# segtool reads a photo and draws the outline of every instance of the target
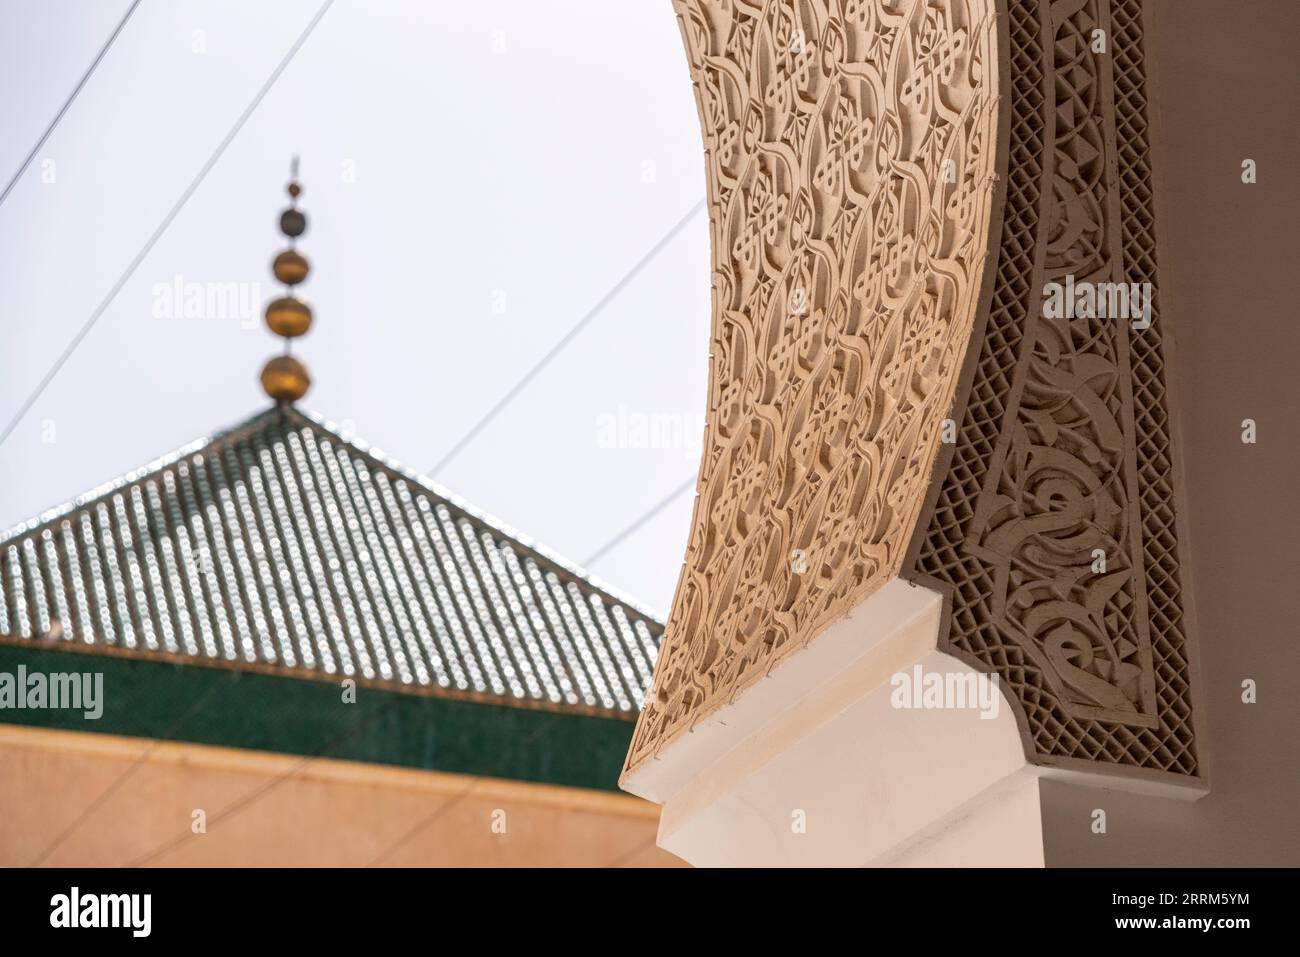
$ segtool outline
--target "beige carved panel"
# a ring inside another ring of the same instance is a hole
[[[1084,767],[1108,765],[1144,775],[1200,777],[1192,719],[1192,653],[1181,579],[1177,459],[1172,445],[1164,328],[1158,293],[1148,86],[1142,0],[1010,0],[1008,6],[1010,166],[992,302],[968,358],[970,383],[955,447],[943,470],[905,575],[945,592],[950,606],[945,649],[1001,677],[1004,694],[1020,710],[1027,754],[1038,763]],[[1051,316],[1044,310],[1044,288],[1066,282],[1149,284],[1150,325],[1097,315]]]
[[[899,572],[929,485],[939,439],[985,291],[993,213],[1000,203],[997,176],[999,74],[994,0],[676,0],[704,133],[713,252],[713,318],[708,425],[690,540],[649,699],[637,727],[627,767],[647,759],[703,716],[730,700]]]

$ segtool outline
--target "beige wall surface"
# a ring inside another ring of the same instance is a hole
[[[675,866],[683,862],[655,846],[658,807],[628,796],[554,786],[105,735],[0,726],[0,866],[451,866]],[[198,808],[206,813],[206,833],[194,834],[191,823]]]
[[[1161,0],[1150,5],[1163,137],[1156,147],[1163,314],[1176,341],[1177,407],[1185,468],[1192,587],[1199,638],[1202,691],[1197,738],[1211,790],[1200,802],[1173,802],[1044,782],[1044,832],[1048,864],[1300,865],[1300,743],[1297,739],[1300,663],[1296,622],[1300,622],[1300,507],[1295,503],[1300,460],[1300,406],[1296,386],[1300,348],[1294,280],[1300,256],[1296,224],[1300,203],[1297,163],[1300,147],[1294,111],[1300,89],[1294,63],[1294,39],[1300,32],[1300,5],[1288,0],[1223,3],[1218,0]],[[1247,157],[1258,163],[1258,183],[1243,185],[1240,166]],[[1094,808],[1107,811],[1107,834],[1095,836],[1090,827]],[[1258,423],[1258,443],[1242,444],[1242,419]],[[1258,682],[1258,704],[1241,702],[1243,680]]]

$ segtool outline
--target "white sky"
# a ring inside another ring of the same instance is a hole
[[[276,230],[290,154],[300,153],[310,227],[300,246],[314,266],[303,293],[317,312],[314,330],[294,347],[316,380],[303,406],[339,423],[412,470],[426,472],[704,196],[702,147],[680,35],[669,0],[573,0],[486,2],[337,0],[245,127],[0,450],[0,528],[10,525],[265,407],[256,374],[280,345],[261,323],[261,305],[279,292],[268,265],[284,241]],[[55,132],[0,209],[0,429],[10,421],[184,191],[318,9],[319,0],[144,1]],[[696,473],[698,439],[670,448],[609,447],[608,416],[663,415],[698,430],[706,400],[709,289],[707,218],[701,211],[513,403],[435,479],[578,564]],[[128,0],[0,0],[0,189],[12,176],[125,12]],[[688,490],[589,570],[647,605],[666,611],[684,552],[692,496]],[[155,318],[155,285],[186,281],[260,283],[253,317]]]

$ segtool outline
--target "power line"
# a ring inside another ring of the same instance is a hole
[[[497,415],[506,408],[541,371],[568,346],[571,342],[682,230],[694,216],[704,208],[706,201],[702,199],[693,206],[569,331],[563,338],[526,373],[442,458],[428,474],[434,478],[476,438]]]
[[[0,445],[5,442],[87,335],[177,216],[295,56],[335,0],[324,0],[318,11],[211,156],[101,302],[25,401],[0,435]]]
[[[43,133],[0,194],[0,205],[2,205],[21,177],[47,141],[82,89],[93,74],[142,0],[134,0],[92,62]]]
[[[223,141],[113,288],[57,361],[0,436],[0,443],[4,442],[34,403],[158,240],[200,184],[279,77],[334,1],[326,0],[321,7]],[[137,771],[160,742],[155,741],[46,847],[38,855],[33,866],[42,862],[67,840],[69,836]],[[141,0],[135,0],[88,72],[34,150],[32,156],[36,153],[107,50]],[[211,690],[196,702],[169,728],[168,735],[209,698]],[[5,196],[21,174],[21,169],[5,192]]]
[[[695,477],[691,477],[667,496],[644,513],[607,543],[597,550],[582,563],[584,567],[590,567],[593,563],[620,544],[647,522],[658,514],[684,492],[694,486],[697,481]]]

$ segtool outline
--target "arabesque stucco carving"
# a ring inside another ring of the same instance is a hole
[[[1028,756],[1037,763],[1094,769],[1100,765],[1186,779],[1201,777],[1192,719],[1193,668],[1180,556],[1180,480],[1172,433],[1165,327],[1159,296],[1148,83],[1142,0],[1013,0],[1007,4],[1009,164],[993,298],[968,362],[957,440],[945,462],[904,576],[944,591],[950,606],[942,647],[982,670],[999,674],[1005,695],[1018,708]],[[1117,284],[1139,288],[1150,313],[1136,321],[1112,314],[1050,317],[1043,291],[1067,282],[1096,288]]]
[[[939,3],[817,0],[770,2],[680,0],[676,5],[688,53],[705,141],[713,256],[713,319],[708,425],[687,555],[651,691],[628,757],[633,767],[740,692],[899,572],[928,485],[940,436],[979,308],[996,194],[998,62],[992,0]]]

